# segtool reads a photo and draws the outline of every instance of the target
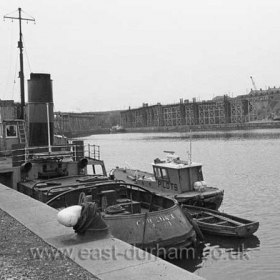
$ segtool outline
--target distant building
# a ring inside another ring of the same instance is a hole
[[[228,95],[222,96],[218,96],[209,101],[199,101],[198,103],[194,97],[192,103],[187,100],[180,99],[180,102],[175,104],[163,105],[159,104],[150,106],[144,102],[145,106],[133,109],[126,110],[121,112],[121,125],[127,128],[156,127],[175,127],[185,125],[190,126],[198,125],[207,126],[232,123],[236,124],[257,121],[268,120],[272,120],[280,117],[280,88],[273,87],[266,90],[262,90],[252,91],[246,95],[241,95],[231,99]]]

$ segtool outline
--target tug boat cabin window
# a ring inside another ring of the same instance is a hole
[[[169,181],[169,178],[167,170],[164,168],[154,167],[154,172],[156,179],[164,180]]]
[[[9,138],[17,138],[17,126],[15,125],[6,125],[6,137]]]
[[[104,175],[103,168],[102,166],[98,164],[93,164],[95,165],[87,165],[87,174],[90,175]]]

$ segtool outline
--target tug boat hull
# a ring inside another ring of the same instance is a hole
[[[196,233],[192,225],[175,200],[160,196],[150,192],[136,185],[112,182],[104,182],[102,183],[94,184],[94,186],[82,186],[72,190],[64,192],[50,199],[47,204],[57,209],[61,209],[67,207],[78,204],[81,196],[86,197],[89,202],[94,202],[98,207],[105,222],[113,236],[128,243],[158,255],[169,254],[172,249],[173,251],[194,245],[196,242]]]

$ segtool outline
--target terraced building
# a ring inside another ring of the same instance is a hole
[[[134,109],[130,109],[121,112],[121,125],[128,129],[131,128],[164,128],[193,127],[210,128],[220,126],[225,126],[228,124],[243,124],[255,122],[271,122],[280,118],[280,88],[273,87],[266,90],[255,90],[246,95],[241,95],[234,98],[227,96],[217,97],[212,100],[206,101],[201,101],[197,102],[195,98],[191,101],[181,99],[179,103],[164,105],[158,104],[150,106],[145,102],[142,107]]]

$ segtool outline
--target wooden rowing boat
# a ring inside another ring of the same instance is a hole
[[[205,233],[223,236],[240,237],[246,237],[251,235],[256,232],[259,226],[259,222],[256,222],[235,216],[224,213],[218,211],[207,209],[200,207],[192,206],[183,204],[181,205],[182,209],[186,216],[189,215],[196,221],[201,231]]]

